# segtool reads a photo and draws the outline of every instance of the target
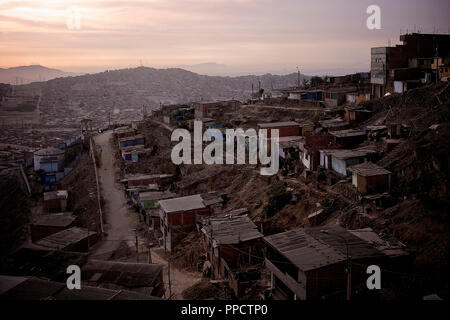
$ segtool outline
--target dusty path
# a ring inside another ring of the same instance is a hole
[[[137,216],[129,211],[126,198],[123,191],[116,182],[116,170],[114,152],[111,145],[112,131],[107,131],[94,138],[96,145],[101,148],[101,166],[98,171],[102,194],[105,201],[105,208],[104,213],[106,220],[105,231],[108,235],[102,239],[100,243],[94,248],[92,255],[101,255],[115,251],[123,240],[129,242],[129,246],[134,245],[134,229],[136,225]]]
[[[172,295],[170,299],[173,300],[182,300],[183,298],[181,293],[195,284],[200,281],[202,277],[200,273],[194,273],[181,270],[171,266],[170,273],[171,293]],[[158,250],[152,249],[152,262],[162,264],[164,267],[163,271],[164,275],[164,282],[166,290],[166,300],[170,296],[169,292],[168,265],[168,261],[158,254]]]
[[[129,247],[133,247],[135,243],[135,237],[134,230],[139,223],[137,215],[128,208],[126,197],[120,185],[115,181],[116,177],[116,168],[113,148],[111,147],[112,131],[107,131],[95,137],[95,144],[100,147],[102,151],[101,158],[101,165],[98,171],[101,186],[101,190],[105,203],[105,207],[104,214],[106,218],[105,231],[109,234],[92,250],[91,257],[104,259],[108,259],[109,255],[119,248],[121,242],[126,241]],[[185,290],[201,280],[201,274],[188,272],[171,267],[170,273],[171,283],[172,299],[183,299],[181,293]],[[164,267],[163,271],[164,275],[164,282],[166,289],[166,299],[169,298],[169,291],[168,262],[157,253],[158,249],[152,249],[152,262],[162,264]],[[144,264],[147,260],[147,253],[139,254],[139,261]],[[136,256],[128,258],[128,262],[136,262]],[[145,239],[140,239],[140,243],[144,243]]]
[[[108,234],[92,251],[91,257],[105,259],[119,247],[121,242],[126,241],[129,247],[133,247],[135,243],[135,237],[134,230],[138,224],[138,216],[128,208],[127,201],[123,191],[118,183],[116,183],[116,168],[114,155],[114,151],[111,145],[112,131],[107,131],[102,134],[98,135],[94,138],[96,145],[101,148],[101,166],[98,171],[101,186],[101,190],[105,203],[105,207],[104,214],[106,219],[105,230]],[[185,290],[201,280],[201,274],[188,272],[171,267],[170,273],[171,283],[171,299],[183,299],[181,293]],[[169,292],[168,261],[158,254],[158,249],[152,249],[152,263],[158,263],[163,265],[164,281],[166,289],[166,298],[169,298]],[[139,254],[139,261],[144,264],[147,260],[147,253]],[[128,258],[128,262],[136,262],[136,256]],[[146,239],[140,239],[140,243],[144,243]]]

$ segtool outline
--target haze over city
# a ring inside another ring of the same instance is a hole
[[[235,75],[270,72],[280,74],[295,72],[298,65],[305,74],[340,74],[370,70],[370,62],[367,58],[370,47],[398,44],[400,32],[417,31],[424,33],[448,33],[450,4],[447,0],[415,1],[406,0],[394,1],[381,0],[376,3],[381,9],[382,30],[368,30],[366,26],[367,15],[366,10],[374,1],[320,1],[304,0],[300,1],[236,0],[188,0],[116,1],[112,0],[76,1],[8,1],[0,1],[0,68],[37,64],[70,72],[84,73],[131,67],[142,65],[157,68],[180,67],[203,74],[222,75]],[[74,12],[79,13],[80,28],[68,28],[68,20]]]

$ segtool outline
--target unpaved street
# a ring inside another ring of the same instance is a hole
[[[105,231],[108,233],[94,249],[91,256],[95,258],[108,259],[113,252],[118,249],[121,242],[126,241],[129,248],[135,246],[135,235],[134,230],[138,223],[138,216],[128,208],[127,201],[122,188],[116,181],[116,168],[113,148],[111,146],[112,132],[108,131],[95,137],[95,144],[101,148],[101,165],[98,171],[101,185],[101,190],[105,203],[104,214],[106,218]],[[170,274],[172,299],[182,299],[182,292],[202,279],[200,273],[193,273],[181,270],[171,267]],[[164,281],[166,289],[166,298],[169,298],[169,292],[168,261],[158,254],[157,250],[152,250],[152,262],[164,265]],[[140,254],[140,262],[144,264],[147,260],[147,254]],[[136,256],[128,258],[127,262],[136,262]],[[140,243],[144,243],[145,239],[139,239]]]
[[[107,131],[95,137],[95,144],[101,148],[101,165],[98,171],[102,194],[105,201],[105,218],[106,216],[105,232],[108,234],[94,250],[93,255],[101,255],[114,252],[119,246],[122,241],[127,241],[129,246],[134,246],[134,231],[137,220],[137,216],[128,210],[127,201],[123,191],[115,180],[116,176],[115,172],[116,168],[115,164],[114,151],[111,146],[112,131]]]
[[[202,278],[200,273],[193,273],[178,269],[171,266],[170,270],[170,274],[171,292],[172,295],[170,299],[175,300],[182,300],[183,298],[181,293],[186,289],[189,288],[201,280]],[[158,263],[164,265],[164,281],[166,289],[166,298],[170,297],[168,282],[169,284],[168,269],[168,261],[161,257],[156,250],[152,250],[152,263]]]

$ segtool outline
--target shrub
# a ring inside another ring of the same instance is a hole
[[[279,211],[290,201],[291,195],[286,189],[283,185],[277,185],[270,187],[268,193],[269,199],[267,203],[265,204],[264,208],[264,212],[267,217],[271,217]]]

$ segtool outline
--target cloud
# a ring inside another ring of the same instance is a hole
[[[0,59],[4,66],[24,64],[31,59],[52,67],[75,67],[105,65],[111,68],[133,64],[142,59],[153,65],[189,65],[212,61],[233,66],[260,66],[268,69],[289,68],[300,64],[306,67],[354,65],[367,68],[370,47],[387,44],[388,40],[397,41],[400,28],[405,29],[414,25],[430,26],[439,25],[448,29],[448,2],[439,0],[423,1],[416,0],[378,1],[382,9],[382,31],[369,32],[366,27],[366,8],[372,2],[367,0],[323,0],[319,2],[311,0],[150,0],[146,1],[82,0],[73,1],[67,0],[19,1],[2,0],[0,6]],[[67,9],[70,5],[79,9],[81,20],[81,30],[71,30],[67,28]]]

